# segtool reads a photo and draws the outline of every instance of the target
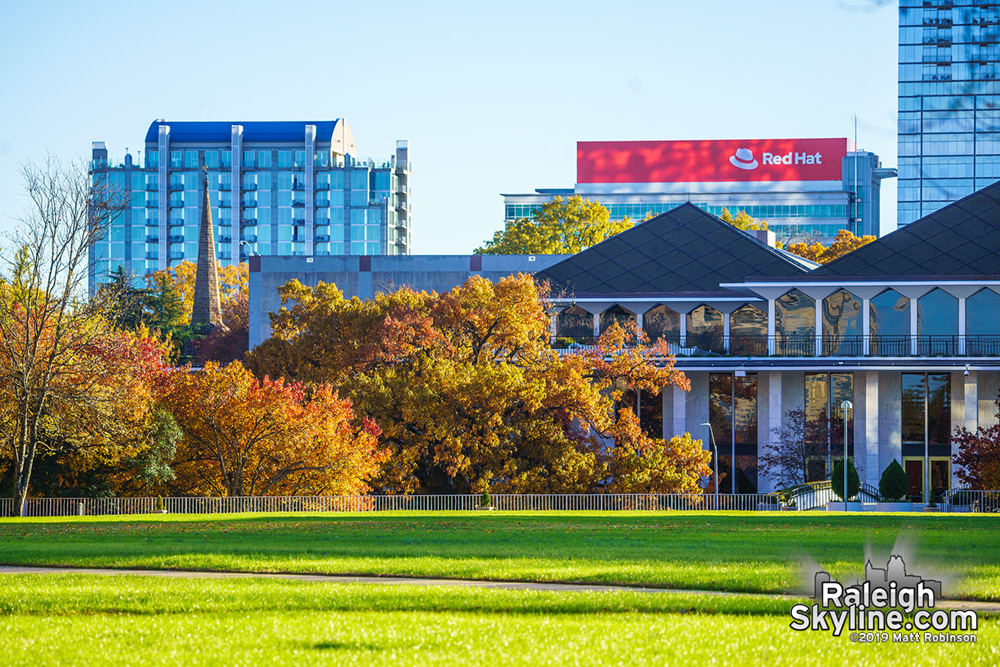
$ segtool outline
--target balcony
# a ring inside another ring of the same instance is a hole
[[[294,181],[293,184],[292,189],[298,191],[303,191],[307,188],[304,181]]]
[[[256,235],[245,235],[242,240],[243,242],[252,243],[256,243],[258,239]]]
[[[251,218],[241,218],[241,224],[247,226],[256,226],[258,222],[257,219]]]
[[[258,189],[256,183],[244,183],[241,187],[241,191],[255,191]]]
[[[183,243],[185,239],[183,235],[170,235],[167,239],[169,243]]]
[[[158,253],[156,252],[148,252],[144,255],[146,259],[158,259]]]
[[[220,183],[218,189],[220,191],[231,191],[233,186],[229,183]]]
[[[330,236],[328,235],[319,235],[314,238],[314,241],[318,243],[321,242],[329,242],[330,240]]]
[[[147,236],[145,240],[147,244],[148,243],[158,243],[160,239],[156,236]]]
[[[230,236],[220,236],[218,240],[219,243],[232,243],[232,237]]]
[[[733,335],[727,338],[715,333],[689,333],[682,343],[677,334],[663,336],[675,357],[830,357],[843,358],[916,357],[1000,357],[1000,335],[950,336],[826,336],[821,339],[821,353],[817,355],[817,338],[810,336]],[[595,345],[594,336],[565,336],[557,335],[552,346],[558,349],[575,349]]]
[[[301,208],[305,206],[305,201],[296,200],[292,202],[292,206],[297,208]]]
[[[256,208],[258,202],[254,201],[244,201],[241,205],[245,208]]]
[[[180,191],[185,189],[183,183],[171,183],[167,186],[169,191]]]

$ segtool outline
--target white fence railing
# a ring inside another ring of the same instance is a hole
[[[166,512],[177,514],[303,512],[373,512],[406,510],[429,511],[469,511],[477,509],[481,502],[481,495],[458,494],[450,495],[342,496],[189,497],[162,498]],[[601,511],[724,510],[747,511],[779,510],[778,499],[772,494],[612,494],[496,494],[491,496],[491,507],[504,511]],[[26,501],[24,516],[53,516],[149,514],[155,511],[156,498],[30,498]],[[13,499],[3,497],[0,501],[0,516],[13,516]]]
[[[952,512],[995,513],[1000,512],[1000,491],[983,490],[952,489],[946,491],[942,499],[942,506],[946,511]]]

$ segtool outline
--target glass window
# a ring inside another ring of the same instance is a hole
[[[158,167],[159,161],[159,152],[156,150],[147,152],[146,157],[146,167],[154,168]]]
[[[686,346],[719,352],[723,352],[723,340],[724,326],[722,313],[708,305],[702,305],[687,314],[687,327]]]
[[[661,338],[666,338],[668,342],[679,343],[680,325],[680,315],[673,310],[663,305],[659,305],[646,312],[643,317],[643,329],[651,342],[655,342]]]
[[[352,190],[363,190],[367,191],[368,187],[368,171],[358,171],[356,170],[351,172],[350,183]]]
[[[232,150],[225,150],[220,152],[220,160],[222,168],[230,168],[232,165]]]
[[[299,168],[303,168],[305,165],[305,150],[295,150],[294,153],[294,167]]]
[[[198,155],[198,151],[190,150],[185,151],[184,158],[184,168],[196,168],[199,166]]]
[[[278,150],[278,168],[292,168],[292,150]]]
[[[220,160],[219,151],[215,150],[205,151],[205,166],[209,168],[218,168],[220,165]]]
[[[256,164],[256,151],[250,150],[244,150],[242,156],[243,166],[247,168],[255,168]]]
[[[270,168],[272,165],[272,150],[259,150],[257,153],[257,166],[260,168]]]
[[[888,290],[871,299],[870,304],[870,320],[871,354],[883,356],[905,356],[910,354],[910,300],[893,290]]]
[[[805,417],[805,440],[809,446],[808,451],[819,454],[816,460],[808,461],[808,481],[828,479],[833,463],[833,457],[840,458],[843,454],[844,432],[844,414],[841,406],[844,400],[854,402],[853,373],[805,373],[805,399],[804,403]],[[853,410],[848,415],[848,456],[853,456],[854,437],[853,428]]]
[[[797,289],[793,289],[775,301],[775,330],[777,338],[777,354],[810,355],[815,354],[815,300]]]
[[[861,347],[862,326],[861,310],[862,302],[849,292],[845,290],[839,290],[823,300],[823,339],[825,355],[843,355],[860,356],[862,352]]]
[[[971,355],[979,355],[988,354],[995,357],[1000,346],[1000,294],[988,288],[980,291],[968,298],[966,302],[966,352]]]
[[[950,445],[951,427],[950,374],[918,373],[902,373],[902,440],[904,456],[922,455],[924,445],[941,447],[947,449]],[[951,453],[943,450],[931,450],[931,454],[938,455]]]
[[[713,373],[709,375],[710,403],[710,422],[719,455],[719,492],[733,493],[732,479],[736,480],[736,493],[755,493],[757,486],[757,378],[754,373],[739,377],[728,373]]]
[[[957,354],[958,314],[958,299],[938,288],[920,298],[917,305],[918,354]]]
[[[369,199],[367,190],[351,190],[351,205],[357,207],[363,207],[367,206]]]
[[[593,337],[593,315],[577,306],[573,305],[556,314],[556,338],[570,339],[574,341],[590,341]]]
[[[179,168],[183,167],[183,151],[170,151],[170,168]]]
[[[730,353],[742,356],[761,355],[767,355],[767,317],[765,312],[755,306],[748,304],[734,311],[730,317]]]

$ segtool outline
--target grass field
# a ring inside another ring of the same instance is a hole
[[[98,517],[0,520],[0,560],[5,564],[54,564],[98,566],[413,575],[515,580],[640,584],[660,587],[757,592],[792,592],[803,590],[801,562],[812,558],[838,578],[861,576],[867,543],[882,560],[901,536],[911,544],[917,558],[907,564],[912,572],[946,578],[945,595],[1000,600],[1000,517],[960,515],[842,515],[821,513],[669,513],[421,513],[369,514]]]
[[[249,665],[253,664],[410,665],[668,665],[691,664],[788,665],[997,664],[1000,660],[1000,620],[981,620],[976,645],[855,644],[846,636],[790,631],[787,603],[762,598],[621,593],[579,593],[325,584],[263,580],[177,580],[134,576],[106,577],[75,575],[0,575],[0,665]]]

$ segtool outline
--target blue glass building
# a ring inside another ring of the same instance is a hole
[[[899,11],[898,226],[906,225],[1000,179],[1000,84],[997,79],[1000,67],[1000,4],[981,0],[901,0]]]
[[[93,247],[89,282],[91,291],[119,267],[136,278],[197,258],[197,238],[203,198],[203,173],[207,174],[219,261],[224,265],[238,263],[253,255],[313,256],[334,255],[407,255],[410,251],[409,163],[407,142],[397,142],[395,155],[383,162],[359,160],[351,129],[343,119],[329,121],[281,122],[152,122],[145,138],[145,161],[141,165],[128,154],[122,164],[110,164],[104,142],[94,142],[90,174],[131,192],[130,208],[113,226],[107,238]]]

